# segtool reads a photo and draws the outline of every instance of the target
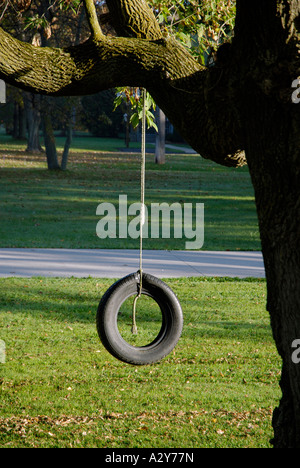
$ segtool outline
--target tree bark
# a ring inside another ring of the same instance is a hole
[[[267,281],[267,309],[270,315],[272,329],[277,348],[282,360],[282,373],[280,385],[282,390],[282,398],[279,406],[274,412],[273,419],[274,437],[272,441],[275,448],[300,448],[300,365],[292,361],[293,341],[300,338],[300,256],[299,252],[300,226],[300,106],[292,103],[292,82],[299,72],[298,36],[296,18],[299,22],[300,2],[275,2],[269,1],[248,3],[240,1],[238,5],[236,40],[239,47],[244,46],[239,51],[246,59],[248,71],[242,74],[240,112],[245,131],[245,150],[254,188]]]
[[[273,419],[274,435],[273,443],[276,448],[300,447],[300,367],[292,361],[293,341],[300,338],[300,259],[299,250],[300,228],[300,165],[299,112],[288,112],[282,105],[273,106],[270,100],[262,97],[254,103],[248,100],[249,110],[247,121],[249,136],[246,152],[255,192],[262,247],[266,272],[268,297],[267,308],[270,314],[272,330],[278,351],[282,359],[282,376],[281,380],[282,398],[279,408],[275,411]]]
[[[163,36],[159,26],[155,19],[153,12],[148,6],[146,0],[138,0],[140,2],[123,0],[106,0],[106,2],[110,12],[114,27],[119,36],[128,37],[142,38],[150,40],[161,40]]]

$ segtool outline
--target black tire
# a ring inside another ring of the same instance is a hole
[[[134,365],[145,365],[154,363],[159,361],[170,353],[176,345],[181,335],[183,326],[183,315],[179,301],[172,289],[161,280],[149,274],[143,273],[142,278],[142,295],[147,295],[154,299],[160,308],[162,315],[162,326],[157,336],[151,343],[141,347],[133,346],[125,341],[120,334],[118,328],[118,316],[120,308],[126,299],[139,293],[140,281],[140,275],[138,271],[119,280],[110,287],[103,296],[101,300],[98,308],[96,321],[98,334],[104,346],[113,356],[122,361]]]

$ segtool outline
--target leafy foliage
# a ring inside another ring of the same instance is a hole
[[[183,0],[176,1],[170,0],[151,0],[151,3],[161,26],[168,34],[172,34],[196,56],[198,57],[202,64],[207,63],[207,59],[216,48],[230,37],[233,32],[236,9],[235,0],[223,0],[219,1],[213,0],[189,0],[191,1]]]
[[[31,11],[28,16],[25,17],[25,29],[29,28],[34,30],[39,29],[48,29],[51,27],[49,21],[46,16],[46,11],[42,14],[37,13],[32,15]],[[50,4],[49,8],[60,10],[62,11],[66,11],[70,10],[74,15],[78,14],[81,4],[81,0],[66,0],[52,1],[50,0],[49,3]]]
[[[207,1],[191,0],[180,0],[175,2],[174,0],[151,0],[150,2],[156,15],[158,21],[165,34],[173,35],[204,65],[209,63],[219,45],[230,38],[233,33],[234,23],[236,8],[234,0],[224,0],[220,1],[212,0]],[[130,121],[134,128],[138,126],[140,120],[142,115],[142,103],[139,97],[139,92],[131,88],[118,88],[115,103],[115,107],[119,106],[122,102],[130,102],[133,112]],[[147,92],[146,109],[146,115],[148,127],[153,127],[157,129],[155,122],[155,118],[151,111],[151,108],[155,109],[155,104],[151,96]]]
[[[132,112],[132,114],[130,117],[130,122],[133,128],[137,128],[141,119],[142,119],[144,101],[141,93],[139,88],[120,87],[116,89],[117,94],[114,102],[115,106],[114,110],[115,109],[125,102],[130,103]],[[145,106],[146,120],[148,128],[154,127],[157,132],[158,130],[157,126],[155,123],[155,117],[151,110],[152,108],[155,112],[156,104],[151,96],[147,91],[145,101]]]

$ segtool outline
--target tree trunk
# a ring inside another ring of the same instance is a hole
[[[26,117],[25,113],[24,106],[16,101],[14,103],[13,128],[13,137],[16,139],[26,139]]]
[[[19,133],[18,138],[22,140],[26,140],[27,136],[26,131],[27,125],[26,118],[26,114],[24,106],[24,103],[23,103],[19,105]]]
[[[300,140],[299,135],[300,121],[298,108],[288,112],[285,106],[277,105],[269,99],[257,96],[254,103],[253,98],[248,101],[248,117],[247,121],[249,138],[246,151],[255,192],[262,247],[266,272],[268,297],[267,308],[270,314],[273,334],[277,348],[283,362],[281,383],[282,397],[279,408],[274,412],[273,422],[274,432],[273,445],[278,448],[300,447],[300,365],[292,361],[293,341],[300,338],[300,257],[299,250],[300,228]]]
[[[292,82],[297,73],[298,64],[294,69],[291,60],[288,68],[286,62],[288,56],[297,58],[296,42],[286,36],[291,33],[282,29],[283,22],[276,14],[276,2],[265,1],[247,7],[242,1],[238,3],[237,37],[243,26],[244,48],[244,55],[247,62],[248,72],[242,81],[240,90],[242,110],[241,115],[245,132],[245,150],[254,188],[267,283],[267,309],[270,314],[272,330],[278,351],[282,359],[282,373],[280,385],[282,390],[282,398],[279,406],[274,412],[273,419],[274,437],[272,441],[275,448],[300,448],[300,365],[292,359],[294,340],[300,339],[300,202],[300,106],[292,103]],[[285,14],[292,13],[286,10]]]
[[[14,104],[13,123],[13,130],[12,134],[14,139],[17,139],[19,136],[19,105],[17,101],[15,101]]]
[[[45,108],[43,115],[43,130],[47,161],[48,169],[51,170],[59,170],[60,168],[57,157],[56,145],[54,135],[51,118],[49,114]]]
[[[130,123],[130,119],[131,107],[129,103],[126,103],[126,115],[124,116],[125,122],[125,144],[126,148],[129,148],[130,144],[130,128],[131,124]]]
[[[28,130],[28,142],[26,151],[31,152],[35,152],[39,153],[43,151],[40,142],[40,134],[39,136],[41,120],[40,105],[40,96],[29,93],[24,93],[24,102],[27,122]]]
[[[160,108],[157,108],[157,113],[156,113],[158,128],[158,132],[156,136],[155,153],[155,162],[158,164],[164,164],[165,162],[165,142],[166,124],[166,120],[165,115],[161,110]]]
[[[62,170],[66,170],[67,166],[68,159],[70,147],[71,147],[73,135],[73,124],[72,120],[74,119],[71,119],[67,127],[66,133],[67,131],[66,139],[62,156],[61,169]]]

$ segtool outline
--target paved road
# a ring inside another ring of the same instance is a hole
[[[0,249],[0,277],[9,277],[13,276],[20,277],[42,276],[67,277],[96,277],[119,278],[138,270],[139,266],[139,250],[89,250],[81,249],[77,250],[59,249]],[[143,255],[143,270],[160,278],[166,278],[200,276],[252,277],[265,277],[263,260],[260,252],[226,252],[190,251],[154,251],[144,250]]]

